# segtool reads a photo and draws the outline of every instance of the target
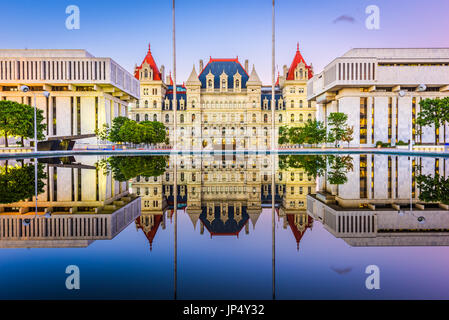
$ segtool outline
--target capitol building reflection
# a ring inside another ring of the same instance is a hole
[[[316,178],[301,168],[280,168],[279,158],[268,155],[220,154],[177,156],[176,161],[169,160],[164,174],[152,177],[137,176],[132,181],[132,189],[142,200],[142,213],[135,225],[144,232],[148,239],[152,248],[154,238],[159,228],[165,229],[165,220],[173,216],[176,190],[176,201],[178,209],[188,215],[192,223],[193,228],[201,234],[208,233],[211,238],[219,236],[233,236],[238,237],[241,232],[248,234],[255,229],[263,208],[272,208],[273,199],[276,212],[285,229],[290,228],[299,246],[299,242],[307,229],[312,227],[312,219],[307,215],[306,204],[306,196],[316,192]],[[275,172],[273,185],[272,172]]]
[[[273,222],[290,232],[299,252],[301,239],[317,223],[322,224],[328,232],[352,246],[449,246],[449,184],[446,159],[380,155],[314,155],[212,154],[132,157],[81,156],[65,158],[38,159],[38,165],[33,159],[1,161],[0,186],[2,193],[0,200],[0,248],[63,247],[86,247],[96,240],[111,240],[131,224],[147,238],[149,250],[157,245],[157,234],[163,232],[176,220],[175,207],[177,215],[187,215],[191,222],[179,228],[190,228],[213,239],[217,237],[239,237],[243,232],[249,236],[257,227],[260,216],[270,210],[276,218]],[[39,170],[37,206],[34,197],[34,169]]]

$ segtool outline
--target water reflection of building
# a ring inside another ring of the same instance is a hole
[[[431,175],[440,174],[447,178],[446,170],[448,159],[422,158],[413,158],[396,156],[376,155],[353,155],[353,170],[346,174],[347,181],[340,185],[331,185],[325,175],[318,179],[319,189],[316,195],[308,195],[307,200],[308,213],[315,219],[323,223],[326,229],[335,236],[343,239],[352,246],[392,246],[449,245],[449,207],[441,202],[425,203],[419,199],[420,190],[416,180],[417,175]]]
[[[0,203],[0,247],[82,247],[87,246],[95,240],[104,239],[112,239],[140,215],[141,201],[129,193],[127,182],[116,182],[110,173],[105,172],[95,166],[97,157],[77,157],[76,161],[69,159],[51,159],[40,162],[46,175],[44,182],[43,192],[38,195],[36,215],[34,198],[13,203]],[[12,167],[17,166],[22,166],[28,162],[8,160],[7,165]],[[2,162],[2,167],[7,164]]]
[[[306,200],[306,195],[315,191],[315,179],[300,168],[278,169],[277,156],[274,165],[276,169],[275,184],[273,189],[272,182],[272,163],[270,155],[254,155],[234,154],[222,155],[217,154],[199,156],[195,155],[178,156],[176,187],[178,208],[183,208],[191,219],[193,227],[203,234],[205,230],[212,236],[226,235],[231,236],[237,236],[244,230],[249,235],[251,224],[255,228],[263,207],[271,206],[272,192],[274,192],[276,207],[280,207],[279,215],[287,221],[292,218],[292,231],[296,237],[295,232],[304,233],[304,227],[312,223],[307,221]],[[173,210],[174,173],[174,164],[171,158],[165,173],[158,177],[137,177],[132,181],[133,191],[142,198],[142,218],[148,215],[162,215]],[[156,224],[149,225],[157,228]]]

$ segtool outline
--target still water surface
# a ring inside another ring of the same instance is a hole
[[[125,157],[81,156],[62,158],[0,161],[0,299],[115,299],[360,299],[449,299],[449,210],[448,160],[443,158],[372,155],[230,155]],[[365,268],[374,264],[380,269],[380,290],[367,290]],[[80,290],[66,289],[66,268],[70,265],[78,266],[80,271]],[[36,210],[34,177],[37,171],[38,181]]]

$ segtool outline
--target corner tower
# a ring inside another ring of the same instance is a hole
[[[158,121],[163,122],[162,115],[162,104],[167,88],[167,87],[163,80],[164,78],[165,69],[163,65],[159,69],[152,55],[150,45],[149,45],[147,54],[139,66],[135,65],[134,75],[136,79],[140,80],[140,100],[135,105],[131,106],[130,115],[133,120],[140,121]]]

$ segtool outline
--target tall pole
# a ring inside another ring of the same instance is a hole
[[[272,123],[272,139],[271,148],[272,152],[274,152],[276,143],[275,142],[276,133],[275,130],[275,111],[276,107],[275,102],[275,0],[272,0],[272,101],[271,105]]]
[[[38,211],[38,159],[36,158],[34,158],[35,180],[35,218],[37,217]]]
[[[172,3],[172,20],[173,28],[172,26],[173,32],[172,36],[173,38],[173,104],[172,102],[173,108],[173,115],[174,113],[173,125],[174,131],[173,129],[174,139],[174,151],[178,150],[177,149],[177,97],[176,76],[176,43],[175,30],[176,32],[175,25],[175,0],[173,0]]]
[[[177,142],[177,97],[176,74],[176,53],[175,22],[175,0],[173,0],[172,4],[172,12],[173,34],[173,102],[174,120],[173,118],[174,128],[173,132],[174,136],[174,168],[174,299],[177,300],[177,211],[178,207],[177,198]]]
[[[173,211],[174,217],[174,300],[177,300],[177,243],[177,211],[178,207],[177,194],[177,155],[176,153],[173,155],[174,159],[173,163],[174,165],[174,186],[173,190],[174,200],[174,207]]]
[[[275,72],[275,0],[272,0],[272,102],[271,106],[272,120],[272,135],[271,152],[272,174],[272,185],[271,189],[272,201],[272,297],[274,301],[276,297],[275,282],[276,269],[275,271],[275,195],[276,191],[275,180],[275,139],[276,135],[275,130]]]
[[[34,94],[34,150],[36,153],[38,149],[37,148],[37,106],[36,99],[36,95],[34,92],[33,96]]]

